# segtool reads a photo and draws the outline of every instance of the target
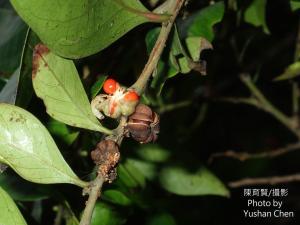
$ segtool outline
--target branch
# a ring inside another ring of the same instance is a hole
[[[214,100],[219,101],[226,102],[236,104],[246,104],[254,106],[258,108],[262,108],[261,107],[259,103],[255,98],[251,97],[247,98],[233,97],[220,97],[222,98],[218,98]]]
[[[285,183],[300,181],[300,174],[298,173],[299,174],[295,174],[283,176],[264,177],[256,178],[247,178],[235,181],[230,182],[229,181],[228,186],[232,188],[237,188],[245,186],[262,185],[274,185],[278,184]]]
[[[140,76],[137,81],[133,84],[131,88],[136,90],[136,92],[140,95],[142,94],[147,84],[148,80],[151,76],[157,65],[167,41],[170,32],[177,16],[185,0],[168,0],[168,7],[169,7],[167,12],[171,14],[169,21],[162,25],[160,33],[153,49],[152,50],[147,63],[144,68]],[[93,212],[95,204],[100,194],[101,189],[103,184],[106,180],[102,173],[98,171],[98,175],[95,180],[91,182],[89,193],[89,197],[80,222],[80,225],[90,225]],[[124,130],[123,123],[127,121],[127,117],[122,116],[120,122],[120,124],[117,129],[114,130],[114,134],[106,137],[106,139],[111,139],[115,141],[120,146],[124,136]]]
[[[253,97],[247,98],[221,98],[221,100],[233,103],[242,103],[254,106],[258,108],[267,112],[273,116],[292,132],[299,140],[300,138],[300,132],[297,121],[292,117],[289,117],[283,113],[272,104],[262,93],[256,86],[252,80],[251,79],[249,75],[243,74],[240,77],[241,80],[249,90],[252,93]]]
[[[261,108],[267,112],[271,114],[284,125],[289,129],[298,137],[300,136],[298,130],[297,130],[295,125],[289,117],[284,114],[274,106],[272,104],[261,92],[256,86],[248,75],[241,75],[241,80],[246,86],[253,95],[258,101]]]
[[[284,147],[273,150],[261,152],[259,153],[253,154],[246,152],[242,152],[228,151],[217,153],[211,155],[208,161],[210,164],[215,158],[222,157],[228,157],[233,158],[238,160],[243,161],[250,159],[261,158],[265,157],[268,158],[272,158],[285,154],[292,152],[296,150],[300,149],[300,142],[298,142],[286,146]]]
[[[173,4],[170,3],[170,6],[169,11],[170,11],[172,15],[170,19],[167,23],[162,26],[160,33],[156,42],[152,50],[147,63],[144,68],[140,76],[136,82],[130,87],[134,89],[135,89],[137,93],[141,94],[144,90],[148,81],[156,67],[167,41],[170,32],[173,26],[173,24],[185,0],[173,0],[173,3]],[[168,1],[172,2],[172,0]]]
[[[80,225],[90,225],[91,220],[95,204],[97,200],[100,196],[100,192],[102,188],[102,186],[104,182],[104,178],[103,178],[101,173],[99,173],[95,180],[93,180],[90,186],[89,197],[87,203],[86,201],[86,206],[84,210],[83,214],[81,218]]]

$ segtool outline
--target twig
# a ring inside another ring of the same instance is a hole
[[[300,94],[299,87],[296,81],[292,81],[292,107],[293,105],[292,110],[293,110],[291,119],[293,120],[294,124],[299,124],[299,98]]]
[[[273,150],[267,151],[262,152],[253,154],[246,152],[242,152],[228,151],[217,153],[211,155],[208,161],[210,164],[215,158],[222,157],[228,157],[233,158],[238,160],[243,161],[250,159],[261,158],[265,157],[268,158],[272,158],[285,154],[292,152],[296,150],[300,149],[300,142],[296,142],[298,143],[291,144],[284,147]]]
[[[261,92],[256,86],[248,75],[244,74],[242,75],[241,76],[241,80],[246,86],[253,95],[256,100],[257,100],[257,103],[250,103],[253,105],[271,114],[272,115],[284,125],[299,139],[300,139],[300,133],[298,127],[298,126],[293,119],[287,116],[275,107]]]
[[[156,67],[164,48],[170,32],[173,26],[175,20],[185,0],[167,0],[170,2],[169,6],[168,11],[171,15],[170,20],[165,24],[163,24],[160,33],[153,49],[152,50],[147,63],[144,68],[140,76],[137,81],[133,84],[131,88],[136,90],[140,94],[143,92],[147,84],[148,80],[151,76]],[[89,193],[89,197],[80,222],[80,225],[90,225],[91,219],[95,204],[100,194],[101,189],[103,184],[105,180],[99,172],[97,178],[91,182]],[[107,139],[116,139],[116,142],[120,145],[122,141],[124,134],[124,129],[122,129],[122,124],[120,123],[120,126],[115,130],[113,135],[108,136]],[[127,117],[122,117],[120,122],[127,120]]]
[[[220,101],[227,102],[235,104],[246,104],[254,106],[258,108],[260,108],[261,107],[259,103],[256,98],[251,97],[247,98],[233,97],[224,97],[220,98],[217,98],[216,101]]]
[[[94,181],[91,183],[90,188],[89,197],[87,203],[86,201],[86,206],[84,210],[83,214],[81,218],[80,225],[90,225],[91,220],[95,204],[97,200],[100,195],[100,191],[104,182],[104,178],[102,176],[100,172]]]
[[[300,97],[299,88],[297,82],[293,81],[292,82],[292,92],[293,108],[293,116],[298,118],[299,114],[298,116],[299,110],[299,95]]]
[[[62,205],[59,205],[57,209],[57,211],[56,216],[54,221],[54,225],[61,225],[63,217],[63,213],[64,209]]]
[[[188,101],[184,101],[170,104],[162,106],[158,111],[159,114],[161,114],[171,111],[181,108],[191,105],[192,103],[191,101],[187,100]]]
[[[283,176],[262,177],[258,178],[247,178],[235,181],[230,182],[229,181],[228,186],[232,188],[237,188],[245,186],[262,185],[274,185],[278,184],[285,183],[300,181],[300,174],[298,173],[299,174],[295,174]]]
[[[295,46],[294,59],[295,62],[299,60],[300,54],[300,19],[298,22],[298,28],[296,40]]]

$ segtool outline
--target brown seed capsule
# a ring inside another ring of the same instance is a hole
[[[97,144],[97,148],[91,152],[91,157],[95,164],[99,166],[98,174],[99,173],[101,173],[103,177],[105,177],[107,181],[111,182],[115,177],[115,168],[120,158],[120,154],[118,145],[113,141],[111,140],[104,140]]]
[[[156,140],[157,139],[157,135],[159,132],[159,116],[154,112],[153,112],[151,108],[143,104],[139,104],[136,108],[135,112],[130,116],[127,125],[127,129],[132,138],[142,143],[148,143]]]

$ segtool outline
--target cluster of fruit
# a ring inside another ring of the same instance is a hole
[[[96,117],[100,119],[104,119],[104,115],[113,118],[118,118],[121,116],[128,116],[128,119],[126,127],[126,135],[131,137],[141,143],[148,143],[156,140],[159,132],[159,117],[157,113],[153,112],[151,108],[143,104],[139,104],[140,97],[134,90],[123,87],[116,81],[110,78],[104,82],[103,89],[106,94],[101,94],[97,96],[92,100],[91,104],[92,110]]]

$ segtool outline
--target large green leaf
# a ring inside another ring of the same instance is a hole
[[[43,42],[47,44],[51,50],[62,56],[72,58],[79,58],[93,54],[103,49],[118,39],[134,27],[145,22],[149,21],[143,13],[138,13],[135,11],[144,12],[148,12],[144,6],[137,0],[129,0],[123,1],[130,9],[122,4],[120,4],[120,0],[66,0],[62,1],[58,0],[10,0],[19,14],[39,36]]]
[[[160,181],[163,188],[172,193],[180,195],[192,196],[199,195],[212,195],[229,196],[229,193],[227,189],[219,179],[214,175],[210,171],[203,167],[195,173],[191,173],[181,168],[177,167],[168,167],[163,169],[160,175]]]
[[[16,106],[0,103],[0,161],[8,165],[24,178],[30,181],[38,183],[71,183],[82,187],[86,186],[86,183],[78,178],[70,168],[63,158],[48,131],[33,115],[23,109]]]
[[[8,194],[0,187],[0,224],[3,225],[25,225],[27,224],[22,215],[17,207],[14,202]]]
[[[30,46],[37,44],[38,39],[34,33],[28,29],[24,43],[23,50],[21,56],[21,61],[19,62],[19,66],[14,72],[8,81],[0,92],[0,102],[4,103],[15,104],[19,106],[26,107],[30,101],[32,94],[33,90],[31,81],[32,61],[32,51]],[[2,164],[0,164],[0,173],[7,168]],[[19,58],[14,55],[13,58]],[[5,58],[9,57],[7,54]]]
[[[110,134],[111,131],[102,126],[95,116],[93,115],[89,101],[79,77],[78,73],[72,60],[65,59],[56,55],[50,51],[46,46],[40,44],[35,47],[33,63],[34,64],[33,73],[33,84],[36,94],[43,99],[47,109],[48,114],[57,120],[72,126],[84,128]]]
[[[26,34],[27,27],[24,23],[12,10],[6,9],[0,9],[0,28],[1,32],[0,45],[0,71],[10,73],[14,72],[18,68],[22,51],[24,41]]]

